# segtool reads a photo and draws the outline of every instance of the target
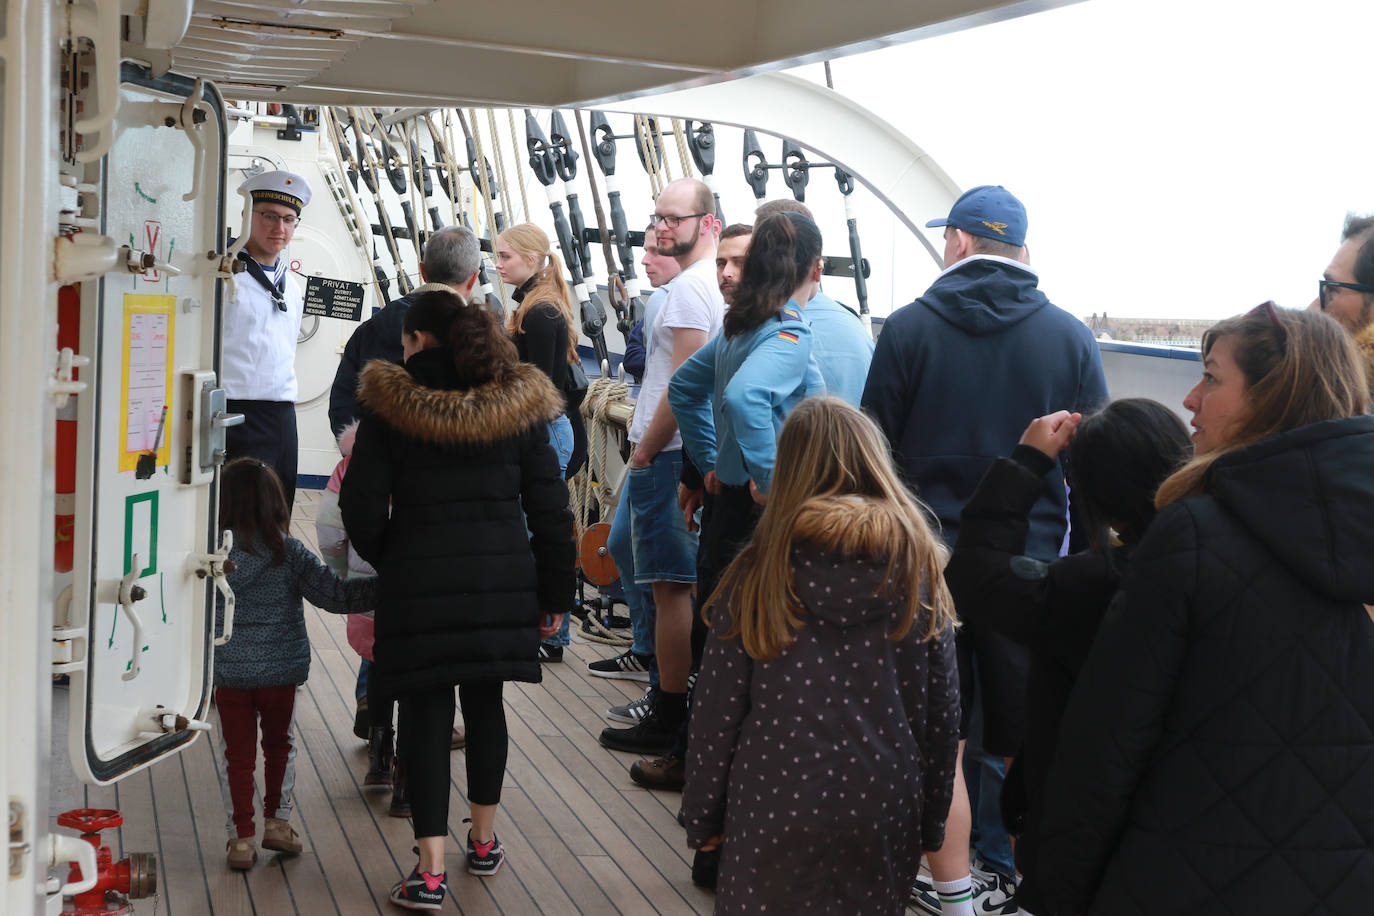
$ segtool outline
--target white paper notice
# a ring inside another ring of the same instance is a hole
[[[159,448],[158,433],[166,396],[170,316],[163,314],[136,314],[129,315],[128,394],[127,437],[125,447],[127,452],[147,452]]]

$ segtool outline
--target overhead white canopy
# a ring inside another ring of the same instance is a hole
[[[154,66],[214,80],[233,98],[369,106],[438,105],[585,106],[673,88],[683,88],[852,53],[1057,7],[1076,0],[703,0],[674,4],[636,0],[504,0],[485,4],[462,0],[194,0],[190,28],[168,51],[147,53]]]

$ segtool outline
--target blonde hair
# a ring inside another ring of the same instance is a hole
[[[888,563],[881,593],[905,600],[906,610],[889,638],[895,641],[905,638],[921,613],[923,641],[934,637],[954,622],[953,604],[942,574],[947,550],[932,532],[919,503],[896,475],[883,434],[869,417],[836,397],[815,397],[800,403],[785,423],[779,440],[773,490],[753,537],[727,569],[718,588],[703,607],[703,616],[716,602],[727,601],[729,617],[717,630],[720,639],[740,637],[747,655],[758,660],[774,659],[793,644],[805,614],[793,580],[792,549],[799,542],[810,543],[832,552]]]
[[[552,304],[564,318],[567,326],[567,361],[571,363],[580,359],[577,351],[578,327],[572,301],[572,293],[563,276],[563,265],[557,255],[552,252],[549,239],[544,231],[532,223],[522,223],[509,227],[498,235],[497,242],[504,242],[519,255],[532,259],[536,266],[533,284],[517,307],[510,312],[507,321],[507,331],[512,334],[523,333],[523,322],[530,309],[542,302]]]
[[[1201,342],[1204,360],[1220,338],[1232,340],[1234,360],[1245,378],[1245,412],[1229,441],[1189,462],[1162,483],[1154,501],[1160,509],[1173,502],[1203,492],[1210,467],[1225,454],[1302,426],[1327,420],[1362,415],[1368,410],[1370,395],[1366,367],[1354,342],[1338,323],[1324,314],[1280,308],[1268,302],[1247,313],[1223,320],[1206,331]]]

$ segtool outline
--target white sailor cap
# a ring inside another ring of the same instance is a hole
[[[273,170],[263,172],[250,178],[242,184],[242,189],[251,193],[252,200],[283,205],[292,208],[298,213],[311,201],[312,191],[303,177],[284,170]]]

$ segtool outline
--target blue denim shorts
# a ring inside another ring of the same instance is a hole
[[[634,561],[634,579],[637,584],[646,585],[656,581],[691,583],[696,582],[697,533],[688,532],[677,502],[677,488],[682,466],[682,450],[659,452],[647,468],[630,467],[624,493],[629,500]]]

